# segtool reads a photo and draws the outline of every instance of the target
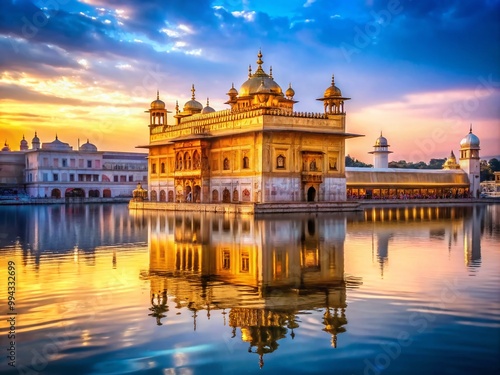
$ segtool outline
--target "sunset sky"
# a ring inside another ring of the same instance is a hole
[[[391,146],[390,160],[425,161],[447,157],[452,149],[457,154],[460,140],[468,133],[470,124],[481,141],[481,158],[500,156],[500,0],[254,0],[202,0],[192,1],[156,0],[2,0],[0,16],[0,143],[8,142],[12,150],[18,150],[23,134],[30,142],[36,130],[42,142],[51,142],[55,137],[76,147],[88,139],[101,150],[145,151],[134,147],[148,142],[148,109],[158,90],[168,109],[173,111],[177,99],[181,108],[191,95],[191,84],[196,86],[196,99],[204,105],[210,97],[210,105],[217,110],[227,109],[225,94],[234,82],[236,90],[247,79],[249,63],[255,69],[258,50],[262,49],[265,72],[272,66],[274,79],[285,90],[290,82],[295,89],[296,111],[323,112],[322,103],[316,100],[330,84],[332,73],[343,95],[353,99],[346,103],[347,131],[366,135],[347,141],[347,153],[365,162],[373,162],[369,153],[381,130]]]

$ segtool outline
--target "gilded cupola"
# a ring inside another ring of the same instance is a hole
[[[288,112],[293,112],[293,104],[297,102],[292,99],[295,93],[290,86],[285,97],[279,83],[276,83],[272,75],[272,67],[267,74],[263,68],[262,52],[259,50],[257,57],[257,69],[252,73],[251,65],[249,68],[248,78],[240,87],[238,92],[233,85],[227,94],[230,99],[225,103],[231,105],[232,110],[242,111],[251,110],[257,108],[273,108]]]
[[[161,100],[159,98],[159,91],[157,91],[157,96],[156,100],[154,100],[151,104],[150,108],[154,110],[155,109],[165,109],[165,103]]]
[[[247,80],[241,86],[239,92],[239,97],[248,96],[257,93],[262,84],[269,89],[271,93],[283,96],[282,90],[280,86],[273,80],[272,74],[268,74],[263,70],[262,65],[264,62],[262,59],[263,55],[259,49],[257,63],[258,66],[256,70],[252,75],[251,67],[249,67],[249,75]]]
[[[183,108],[183,112],[191,114],[200,113],[203,109],[203,105],[195,99],[195,88],[193,83],[192,85],[191,91],[192,93],[191,100],[185,103]]]
[[[344,107],[344,102],[351,98],[343,97],[341,91],[335,84],[334,74],[332,75],[331,85],[325,90],[322,98],[318,98],[317,100],[322,101],[324,105],[325,113],[331,115],[345,114]]]
[[[209,103],[209,98],[207,98],[207,102],[205,107],[202,109],[201,113],[204,114],[215,112],[215,109],[210,106]]]

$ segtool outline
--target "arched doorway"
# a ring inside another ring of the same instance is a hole
[[[54,198],[61,198],[61,193],[59,189],[53,189],[51,192],[51,197]]]
[[[109,189],[104,189],[103,192],[103,197],[106,198],[111,198],[111,190]]]
[[[151,193],[151,200],[152,202],[156,202],[157,200],[157,192],[154,190],[152,190]]]
[[[201,187],[199,185],[195,185],[194,187],[193,194],[193,202],[200,202],[201,200]]]
[[[171,190],[169,190],[168,193],[168,202],[173,202],[174,200],[174,192]]]
[[[217,190],[213,190],[212,193],[212,202],[218,202],[219,200],[219,192]]]
[[[95,189],[96,190],[89,190],[89,194],[88,192],[89,197],[98,198],[100,193],[99,194],[99,190]]]
[[[316,190],[315,188],[311,186],[307,191],[307,201],[310,202],[314,202],[316,197]]]
[[[192,202],[193,200],[193,196],[191,186],[187,185],[185,189],[186,193],[185,200],[187,202]]]
[[[164,190],[160,190],[160,202],[165,202],[166,200],[166,192]]]
[[[231,196],[230,192],[226,187],[223,191],[223,197],[222,201],[225,203],[230,203],[231,201]]]

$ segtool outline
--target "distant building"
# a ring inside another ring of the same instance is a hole
[[[346,173],[347,195],[348,199],[401,199],[424,198],[457,198],[473,196],[478,197],[480,192],[479,187],[479,138],[472,133],[472,126],[469,133],[460,141],[460,158],[458,164],[453,151],[443,165],[443,170],[388,168],[389,145],[387,139],[381,135],[375,142],[374,149],[371,153],[374,157],[374,168],[364,168],[346,167]]]
[[[31,197],[42,197],[61,198],[68,197],[97,198],[132,197],[132,193],[138,182],[147,182],[147,154],[141,153],[105,151],[98,151],[97,147],[88,141],[75,150],[67,143],[63,142],[56,137],[54,141],[41,143],[36,132],[30,149],[24,137],[20,144],[20,151],[11,151],[4,148],[0,154],[0,191],[18,194],[23,193]]]

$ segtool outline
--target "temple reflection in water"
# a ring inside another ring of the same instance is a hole
[[[192,311],[194,331],[202,309],[208,320],[212,310],[222,310],[225,322],[232,330],[232,338],[236,337],[239,328],[241,339],[249,344],[248,351],[259,354],[259,365],[263,365],[264,355],[277,350],[279,340],[288,335],[293,339],[300,329],[300,310],[324,309],[322,326],[316,328],[330,334],[331,345],[337,347],[337,335],[345,331],[347,322],[346,313],[346,280],[344,276],[344,246],[346,227],[346,216],[325,217],[320,220],[313,216],[276,218],[271,216],[264,219],[244,218],[199,213],[189,214],[176,213],[175,216],[153,215],[149,217],[150,228],[149,237],[150,264],[148,274],[143,275],[151,280],[152,307],[150,315],[155,317],[157,324],[162,324],[168,310],[166,302],[167,294],[172,298],[176,308],[187,308]],[[358,281],[351,279],[348,283],[355,286]]]

